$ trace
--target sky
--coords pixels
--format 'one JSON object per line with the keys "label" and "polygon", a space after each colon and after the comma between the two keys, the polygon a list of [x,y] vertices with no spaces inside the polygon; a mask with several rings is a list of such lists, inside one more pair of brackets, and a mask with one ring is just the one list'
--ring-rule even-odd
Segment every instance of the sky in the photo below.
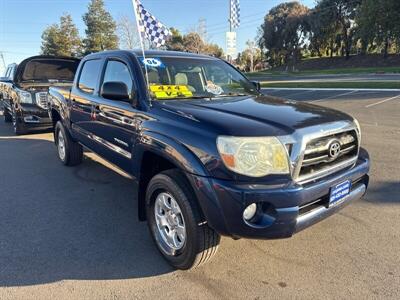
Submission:
{"label": "sky", "polygon": [[[46,26],[57,23],[62,13],[69,13],[78,27],[81,35],[84,36],[85,26],[82,20],[82,16],[87,10],[89,0],[0,0],[0,50],[3,54],[6,64],[20,61],[27,57],[40,54],[41,35]],[[229,7],[229,0],[142,0],[142,5],[168,27],[174,27],[185,33],[198,26],[198,21],[202,18],[206,20],[209,41],[216,43],[225,49],[225,34],[228,29]],[[241,27],[237,30],[238,50],[242,51],[246,46],[246,41],[255,39],[259,27],[262,23],[265,15],[271,8],[285,1],[273,0],[241,0]],[[132,0],[105,0],[106,8],[115,19],[125,16],[134,18]],[[314,7],[314,0],[301,0],[300,2],[309,7]],[[2,63],[0,59],[0,74],[2,74]]]}

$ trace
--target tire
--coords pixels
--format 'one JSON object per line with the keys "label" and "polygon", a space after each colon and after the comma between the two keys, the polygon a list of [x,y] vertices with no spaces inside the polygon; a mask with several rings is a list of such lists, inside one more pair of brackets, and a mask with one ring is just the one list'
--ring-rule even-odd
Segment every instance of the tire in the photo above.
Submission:
{"label": "tire", "polygon": [[68,131],[64,127],[60,121],[55,125],[55,143],[57,147],[58,152],[58,156],[62,163],[67,166],[74,166],[78,165],[82,163],[83,155],[83,149],[81,145],[73,140]]}
{"label": "tire", "polygon": [[4,116],[4,120],[6,123],[10,123],[12,122],[12,118],[11,114],[7,111],[8,110],[4,108],[3,112]]}
{"label": "tire", "polygon": [[27,133],[27,131],[24,126],[18,118],[14,109],[13,109],[11,117],[12,122],[15,135],[23,135]]}
{"label": "tire", "polygon": [[[207,262],[216,254],[220,241],[220,235],[207,225],[196,201],[193,197],[193,192],[188,181],[180,171],[176,169],[172,169],[163,172],[153,177],[148,186],[146,193],[146,210],[148,225],[154,241],[164,258],[174,267],[178,269],[185,270],[195,268]],[[172,233],[175,237],[176,245],[175,249],[168,244],[167,231]],[[169,211],[165,204],[159,205],[166,202],[171,207]],[[167,223],[172,220],[176,224]],[[177,214],[170,215],[171,212]],[[174,205],[173,200],[178,206]]]}

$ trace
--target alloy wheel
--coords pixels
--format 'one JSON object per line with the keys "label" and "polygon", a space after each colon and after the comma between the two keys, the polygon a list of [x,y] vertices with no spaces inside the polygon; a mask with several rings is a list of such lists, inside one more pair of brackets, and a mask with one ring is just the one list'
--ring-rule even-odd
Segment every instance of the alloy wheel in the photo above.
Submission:
{"label": "alloy wheel", "polygon": [[167,255],[176,255],[178,251],[184,247],[186,241],[187,235],[186,227],[183,215],[179,205],[172,195],[163,191],[156,197],[154,208],[155,217],[157,228],[157,235],[162,239],[158,239],[161,248]]}

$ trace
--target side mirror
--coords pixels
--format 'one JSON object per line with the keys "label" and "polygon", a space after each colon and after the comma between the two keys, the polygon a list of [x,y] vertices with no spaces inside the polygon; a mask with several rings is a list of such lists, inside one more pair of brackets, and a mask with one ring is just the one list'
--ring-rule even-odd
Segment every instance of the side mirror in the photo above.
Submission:
{"label": "side mirror", "polygon": [[256,87],[257,91],[259,91],[260,93],[261,89],[261,83],[257,81],[252,81],[252,84]]}
{"label": "side mirror", "polygon": [[101,96],[106,99],[118,101],[123,101],[130,102],[130,98],[127,85],[125,83],[121,82],[107,82],[103,84],[101,91]]}

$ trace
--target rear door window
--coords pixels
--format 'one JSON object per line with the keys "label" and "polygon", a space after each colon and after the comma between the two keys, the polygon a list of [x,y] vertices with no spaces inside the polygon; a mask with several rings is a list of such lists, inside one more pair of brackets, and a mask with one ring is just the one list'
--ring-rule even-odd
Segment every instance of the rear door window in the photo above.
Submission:
{"label": "rear door window", "polygon": [[97,86],[98,78],[101,68],[101,60],[89,60],[84,63],[80,76],[78,84],[79,89],[86,93],[91,94],[93,94]]}

